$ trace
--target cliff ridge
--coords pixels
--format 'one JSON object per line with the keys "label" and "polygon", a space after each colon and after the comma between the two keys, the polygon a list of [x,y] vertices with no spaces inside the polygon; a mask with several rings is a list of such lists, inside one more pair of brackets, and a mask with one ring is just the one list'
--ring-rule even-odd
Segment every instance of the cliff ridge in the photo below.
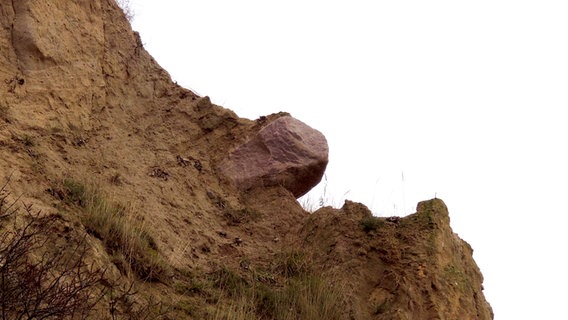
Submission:
{"label": "cliff ridge", "polygon": [[[9,315],[43,311],[56,304],[65,308],[52,311],[51,318],[136,319],[493,319],[492,311],[483,294],[482,276],[472,257],[472,248],[451,231],[447,207],[438,198],[419,203],[415,214],[404,217],[374,217],[364,205],[348,201],[339,209],[324,207],[313,213],[305,212],[291,192],[278,184],[241,189],[221,173],[219,168],[230,152],[248,141],[269,124],[289,114],[282,112],[252,120],[240,118],[232,111],[177,85],[149,54],[114,0],[42,1],[3,1],[0,10],[0,187],[0,256],[4,257],[0,272],[11,280],[0,285],[2,312]],[[70,299],[47,299],[48,294],[38,295],[36,309],[22,302],[26,287],[20,286],[22,296],[5,294],[31,278],[58,290],[81,287]],[[18,239],[30,239],[22,254],[6,260]],[[87,285],[76,278],[86,275],[93,281]]]}

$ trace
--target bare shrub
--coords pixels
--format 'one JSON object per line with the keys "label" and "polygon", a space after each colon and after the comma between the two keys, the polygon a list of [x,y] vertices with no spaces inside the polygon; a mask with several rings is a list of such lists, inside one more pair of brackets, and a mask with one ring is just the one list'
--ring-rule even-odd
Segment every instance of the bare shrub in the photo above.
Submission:
{"label": "bare shrub", "polygon": [[104,270],[97,269],[93,264],[88,264],[86,258],[89,251],[85,241],[79,241],[74,244],[70,243],[64,249],[56,250],[52,247],[51,238],[52,229],[58,221],[59,217],[55,215],[41,216],[40,212],[33,213],[31,206],[24,206],[25,215],[19,217],[13,203],[7,204],[5,196],[0,203],[0,212],[7,213],[0,221],[0,316],[2,320],[9,319],[86,319],[104,295],[105,289],[100,285],[104,278]]}
{"label": "bare shrub", "polygon": [[108,292],[109,302],[109,311],[112,320],[123,319],[144,320],[170,319],[166,317],[170,312],[170,308],[165,304],[162,301],[151,298],[147,301],[140,303],[139,294],[135,289],[135,283],[130,281],[130,284],[123,286],[113,285]]}
{"label": "bare shrub", "polygon": [[7,186],[9,182],[9,178],[8,180],[0,189],[0,221],[3,219],[14,215],[16,211],[16,201],[9,202],[9,198],[10,193],[7,189]]}

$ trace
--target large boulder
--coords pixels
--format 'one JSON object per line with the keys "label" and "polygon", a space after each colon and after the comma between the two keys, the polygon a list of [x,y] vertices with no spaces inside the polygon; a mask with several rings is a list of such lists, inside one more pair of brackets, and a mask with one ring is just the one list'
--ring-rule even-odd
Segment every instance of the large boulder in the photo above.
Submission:
{"label": "large boulder", "polygon": [[264,187],[280,185],[292,192],[296,198],[301,197],[320,182],[328,162],[328,147],[326,139],[323,134],[291,116],[284,116],[273,121],[260,130],[254,137],[231,152],[227,158],[220,165],[221,172],[226,176],[240,189],[247,190],[256,187]]}

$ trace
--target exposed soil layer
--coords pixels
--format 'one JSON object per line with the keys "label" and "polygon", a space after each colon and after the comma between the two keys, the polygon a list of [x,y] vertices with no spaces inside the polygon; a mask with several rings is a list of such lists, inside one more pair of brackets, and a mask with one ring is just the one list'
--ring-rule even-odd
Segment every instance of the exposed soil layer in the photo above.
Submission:
{"label": "exposed soil layer", "polygon": [[[144,308],[144,301],[160,301],[169,312],[151,314],[164,319],[231,318],[227,316],[243,296],[250,297],[248,318],[275,318],[284,293],[309,275],[341,289],[333,299],[340,308],[327,318],[348,319],[493,319],[492,311],[482,292],[482,276],[472,257],[472,248],[451,231],[447,208],[439,198],[419,203],[417,213],[403,218],[375,218],[364,205],[348,202],[340,209],[325,207],[311,214],[305,211],[290,192],[279,186],[241,191],[224,179],[217,169],[228,153],[273,120],[288,114],[283,112],[252,120],[241,118],[234,113],[176,84],[145,50],[137,33],[133,32],[121,9],[111,0],[3,1],[0,12],[0,185],[7,183],[8,200],[28,205],[43,216],[57,216],[58,241],[75,241],[86,237],[92,249],[91,259],[114,281],[134,285],[137,289],[130,301]],[[108,231],[86,219],[104,203],[120,223],[139,226],[134,234],[148,243],[144,258],[126,253]],[[296,313],[288,318],[315,319],[298,300],[289,299]],[[96,316],[107,320],[112,312],[102,306]],[[126,319],[129,311],[125,303],[120,310]],[[146,263],[156,268],[149,271],[140,266]]]}

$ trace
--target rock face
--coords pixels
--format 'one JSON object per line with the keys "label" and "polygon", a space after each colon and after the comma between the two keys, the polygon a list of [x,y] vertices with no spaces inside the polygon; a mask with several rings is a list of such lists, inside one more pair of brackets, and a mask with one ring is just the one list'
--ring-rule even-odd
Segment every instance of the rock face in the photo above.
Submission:
{"label": "rock face", "polygon": [[255,187],[263,187],[277,185],[281,185],[293,193],[296,198],[300,197],[313,188],[316,184],[320,182],[328,162],[328,147],[326,139],[323,134],[291,116],[286,116],[277,119],[259,131],[257,135],[231,152],[229,156],[221,165],[221,171],[241,189],[246,190]]}

